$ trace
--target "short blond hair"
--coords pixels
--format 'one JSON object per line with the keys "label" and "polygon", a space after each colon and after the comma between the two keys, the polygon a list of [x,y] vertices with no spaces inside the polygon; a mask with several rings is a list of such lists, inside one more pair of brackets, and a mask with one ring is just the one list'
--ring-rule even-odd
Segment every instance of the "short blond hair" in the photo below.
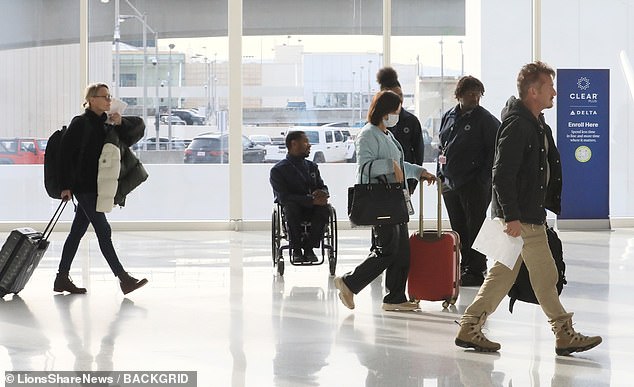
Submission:
{"label": "short blond hair", "polygon": [[109,90],[109,86],[107,84],[103,83],[92,83],[87,86],[85,90],[84,97],[84,101],[82,105],[84,108],[88,108],[90,104],[88,99],[97,96],[98,90],[103,87]]}
{"label": "short blond hair", "polygon": [[528,89],[536,83],[540,81],[540,75],[543,74],[549,76],[553,79],[555,78],[556,72],[549,66],[545,63],[540,61],[534,61],[536,62],[529,63],[523,66],[518,75],[517,80],[517,87],[520,100],[526,97],[528,93]]}

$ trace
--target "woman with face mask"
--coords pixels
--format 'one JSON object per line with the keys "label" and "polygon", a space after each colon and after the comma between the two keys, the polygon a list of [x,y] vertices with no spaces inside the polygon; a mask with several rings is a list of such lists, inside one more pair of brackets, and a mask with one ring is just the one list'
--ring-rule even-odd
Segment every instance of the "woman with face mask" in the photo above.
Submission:
{"label": "woman with face mask", "polygon": [[[357,151],[357,183],[365,182],[378,183],[383,176],[387,182],[400,182],[407,188],[407,178],[427,181],[429,185],[435,182],[435,176],[420,166],[404,161],[403,149],[392,133],[386,128],[395,126],[398,122],[402,102],[400,96],[392,91],[386,90],[376,94],[369,108],[367,122],[357,137],[355,143]],[[410,311],[418,309],[418,303],[409,302],[405,292],[410,259],[408,223],[377,226],[372,227],[373,243],[369,256],[351,272],[334,278],[334,282],[339,292],[339,297],[344,305],[350,309],[354,309],[354,296],[385,271],[385,285],[387,292],[383,299],[382,309],[386,311]],[[371,168],[361,168],[368,162],[372,162]]]}
{"label": "woman with face mask", "polygon": [[[388,130],[392,133],[403,148],[404,156],[405,161],[415,164],[422,165],[424,161],[424,146],[423,135],[421,125],[417,117],[413,114],[401,107],[397,122],[392,125],[393,120],[387,126]],[[393,67],[382,67],[378,72],[376,76],[381,90],[390,90],[394,92],[403,99],[403,92],[397,74]],[[408,179],[407,183],[410,194],[413,194],[419,181],[415,179]]]}

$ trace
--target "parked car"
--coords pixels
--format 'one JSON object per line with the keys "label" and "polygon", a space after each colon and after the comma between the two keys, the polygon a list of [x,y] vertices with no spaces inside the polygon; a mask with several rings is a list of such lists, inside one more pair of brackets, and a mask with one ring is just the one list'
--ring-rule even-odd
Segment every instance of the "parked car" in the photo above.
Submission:
{"label": "parked car", "polygon": [[346,143],[346,152],[345,159],[346,157],[346,162],[350,163],[354,163],[357,161],[356,158],[356,147],[354,142],[354,138],[351,134],[349,130],[342,130],[342,135],[343,133]]}
{"label": "parked car", "polygon": [[43,164],[45,151],[46,147],[47,139],[27,138],[5,138],[0,140],[0,164]]}
{"label": "parked car", "polygon": [[271,137],[267,135],[256,134],[254,135],[250,135],[248,138],[253,142],[256,144],[265,146],[267,145],[271,145],[272,143]]}
{"label": "parked car", "polygon": [[180,118],[188,125],[204,125],[206,120],[204,116],[197,114],[191,110],[183,109],[172,109],[172,115],[178,116]]}
{"label": "parked car", "polygon": [[186,122],[178,116],[176,115],[169,116],[167,115],[164,115],[160,116],[160,122],[164,124],[169,124],[170,120],[172,125],[186,125]]}
{"label": "parked car", "polygon": [[[144,140],[142,140],[133,145],[132,150],[157,150],[156,145],[156,137],[149,137]],[[186,148],[187,144],[186,140],[172,138],[171,145],[171,150],[182,150]],[[159,150],[168,150],[170,141],[167,137],[159,137]]]}
{"label": "parked car", "polygon": [[432,162],[436,161],[438,154],[438,145],[429,134],[427,130],[423,129],[422,134],[424,146],[424,162]]}
{"label": "parked car", "polygon": [[[311,150],[308,158],[314,162],[318,163],[331,162],[345,162],[348,149],[348,144],[342,131],[338,127],[324,126],[318,127],[293,127],[288,131],[300,130],[304,131],[311,145]],[[285,144],[281,144],[276,146],[268,146],[267,149],[266,161],[271,162],[276,162],[286,157],[287,150]]]}
{"label": "parked car", "polygon": [[[229,149],[229,134],[207,133],[195,137],[184,152],[184,163],[228,163]],[[265,147],[254,143],[245,136],[242,136],[243,163],[260,163],[264,162],[266,151]]]}

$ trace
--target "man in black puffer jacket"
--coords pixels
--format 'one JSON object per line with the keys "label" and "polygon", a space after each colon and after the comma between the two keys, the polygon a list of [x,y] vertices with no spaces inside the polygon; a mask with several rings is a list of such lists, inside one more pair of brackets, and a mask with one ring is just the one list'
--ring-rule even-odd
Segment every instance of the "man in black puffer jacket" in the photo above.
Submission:
{"label": "man in black puffer jacket", "polygon": [[555,349],[558,356],[589,350],[602,342],[601,336],[585,336],[575,331],[572,325],[572,313],[568,313],[561,304],[557,290],[558,273],[548,243],[546,232],[546,208],[559,214],[561,205],[562,176],[559,153],[555,145],[550,127],[545,123],[542,110],[552,107],[556,94],[553,81],[556,72],[544,63],[538,61],[524,66],[518,75],[517,84],[520,99],[510,97],[502,114],[503,121],[496,138],[496,151],[493,169],[493,215],[502,219],[505,224],[505,233],[512,237],[522,237],[523,243],[521,254],[512,269],[499,262],[495,262],[473,302],[466,310],[460,321],[461,327],[455,340],[457,346],[483,351],[498,351],[501,344],[488,340],[481,331],[487,316],[493,313],[514,283],[523,260],[528,270],[531,284],[542,309],[548,318],[556,338]]}

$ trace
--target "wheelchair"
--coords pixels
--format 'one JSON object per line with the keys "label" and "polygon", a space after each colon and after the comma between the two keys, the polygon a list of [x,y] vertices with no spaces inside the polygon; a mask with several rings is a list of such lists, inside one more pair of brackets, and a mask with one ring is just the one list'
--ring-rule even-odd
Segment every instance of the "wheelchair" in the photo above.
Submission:
{"label": "wheelchair", "polygon": [[[284,275],[285,264],[284,251],[288,252],[288,261],[291,265],[300,266],[322,265],[327,259],[329,266],[330,275],[334,275],[337,261],[337,248],[338,248],[336,212],[333,206],[328,205],[330,211],[328,221],[324,228],[324,234],[320,243],[321,253],[320,259],[316,262],[295,261],[292,252],[291,254],[286,221],[284,213],[280,204],[276,203],[273,208],[272,215],[272,234],[271,238],[272,242],[272,258],[273,264],[280,276]],[[311,226],[310,222],[305,221],[300,224],[303,230],[302,235],[307,238]]]}

